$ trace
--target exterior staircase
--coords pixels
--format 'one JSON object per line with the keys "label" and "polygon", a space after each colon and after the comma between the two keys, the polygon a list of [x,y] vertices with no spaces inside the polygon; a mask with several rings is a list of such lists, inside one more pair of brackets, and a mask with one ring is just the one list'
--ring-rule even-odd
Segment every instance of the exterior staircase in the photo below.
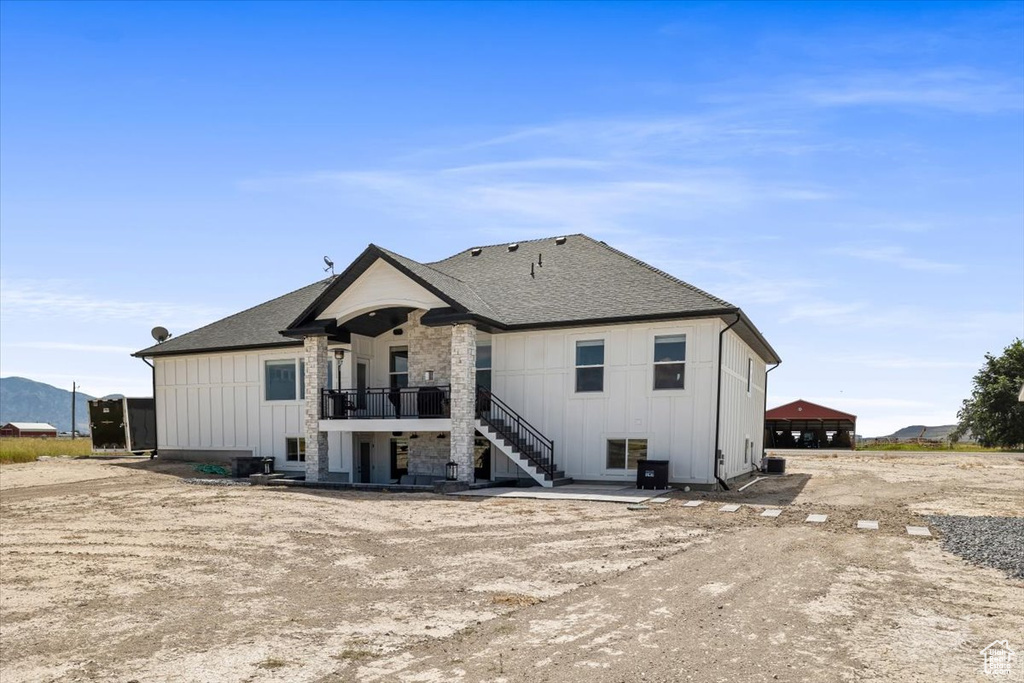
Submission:
{"label": "exterior staircase", "polygon": [[554,443],[503,402],[498,399],[487,389],[480,387],[477,392],[476,412],[477,420],[476,429],[488,440],[542,486],[551,487],[572,483],[572,479],[565,476],[564,471],[558,469],[554,461]]}

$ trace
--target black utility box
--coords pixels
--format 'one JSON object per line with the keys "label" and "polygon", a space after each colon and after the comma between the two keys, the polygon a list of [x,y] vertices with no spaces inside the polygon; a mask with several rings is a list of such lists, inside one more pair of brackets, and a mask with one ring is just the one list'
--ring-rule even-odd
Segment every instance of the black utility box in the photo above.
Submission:
{"label": "black utility box", "polygon": [[785,458],[777,457],[767,457],[765,460],[765,473],[770,474],[785,474],[785,465],[786,461]]}
{"label": "black utility box", "polygon": [[265,474],[265,458],[259,457],[238,457],[232,459],[232,476],[236,478],[246,478],[253,474]]}
{"label": "black utility box", "polygon": [[639,489],[668,489],[668,484],[669,460],[652,460],[642,459],[637,461],[637,478],[636,487]]}

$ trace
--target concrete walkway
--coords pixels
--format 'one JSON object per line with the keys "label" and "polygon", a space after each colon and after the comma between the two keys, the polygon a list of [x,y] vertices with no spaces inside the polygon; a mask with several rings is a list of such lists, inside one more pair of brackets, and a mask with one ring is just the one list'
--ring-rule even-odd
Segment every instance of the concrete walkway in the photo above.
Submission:
{"label": "concrete walkway", "polygon": [[508,487],[500,487],[454,492],[448,495],[462,496],[562,500],[574,500],[621,503],[627,504],[645,503],[664,503],[670,499],[664,495],[670,492],[665,490],[640,490],[631,485],[611,484],[571,484],[554,488],[532,487],[528,488]]}

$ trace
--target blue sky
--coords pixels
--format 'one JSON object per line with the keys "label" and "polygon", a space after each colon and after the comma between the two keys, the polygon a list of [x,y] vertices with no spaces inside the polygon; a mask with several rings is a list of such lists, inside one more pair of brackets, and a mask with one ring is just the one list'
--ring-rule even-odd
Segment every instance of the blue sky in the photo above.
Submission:
{"label": "blue sky", "polygon": [[477,245],[584,231],[744,308],[785,360],[770,377],[770,405],[803,397],[860,415],[859,432],[874,436],[911,423],[950,424],[986,351],[998,352],[1024,330],[1024,3],[625,3],[621,4],[57,3],[2,2],[0,44],[0,372],[68,387],[76,379],[87,393],[149,394],[149,369],[128,353],[150,344],[149,329],[160,323],[178,334],[321,278],[323,254],[345,265],[372,241],[424,262]]}

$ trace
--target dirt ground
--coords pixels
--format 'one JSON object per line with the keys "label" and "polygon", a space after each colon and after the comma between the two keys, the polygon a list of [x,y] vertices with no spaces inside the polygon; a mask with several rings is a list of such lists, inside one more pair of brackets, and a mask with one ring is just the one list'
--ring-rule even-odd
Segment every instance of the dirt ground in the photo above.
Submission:
{"label": "dirt ground", "polygon": [[[28,681],[587,681],[989,681],[982,673],[982,648],[1000,638],[1024,652],[1024,585],[995,570],[979,568],[941,550],[938,538],[907,537],[904,524],[924,524],[922,514],[1024,516],[1024,457],[1011,455],[844,454],[790,455],[786,476],[757,482],[743,492],[677,494],[670,502],[632,511],[623,504],[188,485],[181,478],[195,475],[187,466],[140,460],[58,460],[0,467],[0,678],[5,683]],[[719,513],[715,501],[747,503],[738,513]],[[858,518],[881,521],[877,532],[855,530]],[[803,523],[810,512],[830,515],[824,526]],[[765,505],[785,509],[777,520],[758,516]],[[693,497],[710,502],[692,509],[681,504]]]}

